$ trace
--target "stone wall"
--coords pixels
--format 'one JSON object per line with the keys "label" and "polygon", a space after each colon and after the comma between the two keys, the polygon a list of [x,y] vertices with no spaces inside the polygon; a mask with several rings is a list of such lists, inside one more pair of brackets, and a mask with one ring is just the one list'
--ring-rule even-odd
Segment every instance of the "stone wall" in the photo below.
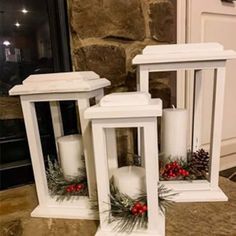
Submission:
{"label": "stone wall", "polygon": [[[131,63],[133,57],[140,52],[147,45],[176,43],[176,0],[78,0],[69,0],[69,17],[71,37],[71,45],[73,66],[75,70],[92,70],[111,81],[111,87],[106,89],[106,93],[110,92],[127,91],[136,91],[136,79],[135,68]],[[152,73],[150,81],[150,91],[153,97],[160,97],[164,103],[164,107],[168,107],[175,102],[175,73],[164,72],[166,73]],[[119,144],[122,144],[119,152],[120,156],[125,155],[125,153],[134,151],[131,146],[133,136],[133,132],[128,132],[118,131]],[[125,143],[124,140],[130,140]]]}

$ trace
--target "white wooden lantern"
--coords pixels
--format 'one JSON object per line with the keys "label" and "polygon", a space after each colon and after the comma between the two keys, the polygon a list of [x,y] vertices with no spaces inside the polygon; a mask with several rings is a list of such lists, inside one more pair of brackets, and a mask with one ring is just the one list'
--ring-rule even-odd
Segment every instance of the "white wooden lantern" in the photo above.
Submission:
{"label": "white wooden lantern", "polygon": [[201,147],[200,138],[200,124],[201,118],[200,113],[202,101],[202,92],[203,88],[202,84],[202,80],[208,78],[204,78],[202,71],[209,69],[214,69],[214,82],[212,120],[210,148],[210,155],[209,180],[183,181],[163,181],[162,183],[166,185],[169,188],[179,192],[173,199],[178,202],[211,201],[226,201],[227,197],[218,186],[219,176],[220,151],[221,143],[221,134],[223,114],[224,91],[225,77],[225,65],[227,60],[230,59],[236,58],[236,52],[229,50],[224,50],[223,46],[217,43],[201,43],[199,44],[186,44],[174,45],[148,46],[144,48],[141,55],[138,55],[133,59],[132,63],[137,66],[137,87],[139,91],[149,91],[149,73],[153,72],[170,71],[189,70],[194,72],[194,93],[193,101],[186,101],[187,104],[193,104],[192,115],[192,138],[191,143],[192,151],[195,151]]}
{"label": "white wooden lantern", "polygon": [[[103,88],[110,85],[110,82],[106,79],[101,78],[95,73],[91,71],[83,72],[73,72],[46,74],[32,75],[23,81],[23,85],[17,85],[9,91],[10,95],[20,95],[26,130],[31,157],[37,192],[39,204],[30,215],[34,217],[47,217],[79,219],[96,219],[97,215],[91,209],[89,200],[96,190],[96,183],[94,163],[92,147],[91,128],[88,120],[84,120],[84,110],[90,106],[89,98],[94,98],[98,101],[104,96]],[[73,199],[67,200],[60,202],[50,196],[47,181],[38,125],[35,109],[35,102],[50,102],[50,106],[55,139],[64,135],[63,129],[59,101],[66,101],[71,100],[76,101],[78,108],[84,149],[84,153],[88,187],[89,197],[73,197]]]}
{"label": "white wooden lantern", "polygon": [[[144,148],[145,174],[148,209],[148,228],[144,230],[136,230],[131,233],[131,235],[138,235],[142,236],[147,235],[165,235],[165,218],[158,208],[159,208],[157,183],[158,183],[158,149],[156,144],[157,142],[157,117],[162,115],[162,101],[159,99],[150,99],[150,95],[146,93],[139,95],[141,94],[135,93],[124,93],[107,95],[101,100],[100,104],[89,108],[85,112],[85,118],[92,120],[92,126],[94,153],[97,182],[98,201],[99,205],[100,226],[95,236],[125,235],[129,235],[124,232],[121,233],[113,231],[114,227],[114,223],[108,223],[110,206],[110,191],[109,182],[112,175],[118,167],[116,153],[115,128],[125,128],[134,127],[143,129],[143,140],[142,144]],[[130,179],[126,179],[126,185],[129,186],[133,183],[129,183]],[[121,181],[124,183],[124,177]]]}

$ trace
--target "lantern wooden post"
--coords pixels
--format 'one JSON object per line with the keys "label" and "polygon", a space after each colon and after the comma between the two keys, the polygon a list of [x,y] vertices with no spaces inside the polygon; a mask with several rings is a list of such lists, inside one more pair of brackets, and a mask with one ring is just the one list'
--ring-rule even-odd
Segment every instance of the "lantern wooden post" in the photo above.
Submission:
{"label": "lantern wooden post", "polygon": [[95,236],[128,235],[128,233],[119,233],[113,231],[115,223],[108,223],[110,206],[110,173],[114,170],[115,166],[114,165],[110,166],[108,151],[109,147],[109,143],[107,143],[107,130],[118,128],[127,128],[134,127],[143,129],[145,167],[148,210],[148,229],[138,231],[134,231],[129,235],[138,235],[142,236],[147,235],[165,235],[165,218],[159,209],[158,194],[158,190],[157,186],[158,182],[158,151],[156,143],[157,143],[157,117],[162,115],[162,103],[160,99],[152,99],[148,105],[143,105],[103,106],[98,105],[88,108],[85,112],[85,118],[92,120],[92,127],[94,151],[95,165],[96,169],[97,185],[99,209],[100,221],[100,227]]}
{"label": "lantern wooden post", "polygon": [[[192,70],[194,73],[194,90],[192,122],[192,151],[196,151],[201,146],[201,142],[200,138],[201,134],[201,124],[202,122],[200,113],[202,105],[202,90],[203,70],[208,69],[214,69],[214,75],[213,110],[212,123],[210,153],[211,157],[210,170],[210,177],[209,181],[205,180],[188,182],[189,181],[160,181],[169,188],[175,190],[179,193],[174,198],[177,202],[210,201],[226,201],[227,197],[218,186],[219,174],[220,153],[223,112],[224,93],[225,73],[225,64],[227,60],[236,58],[236,52],[231,50],[224,50],[223,46],[217,43],[202,43],[198,44],[186,44],[174,45],[148,46],[143,49],[142,54],[138,55],[133,59],[132,63],[137,66],[137,88],[141,91],[149,92],[149,73],[156,72],[186,70]],[[140,143],[141,137],[139,137],[139,148],[141,154],[142,145]]]}
{"label": "lantern wooden post", "polygon": [[[90,199],[94,194],[96,190],[96,183],[94,162],[92,148],[91,126],[87,119],[86,121],[83,115],[85,110],[90,106],[89,99],[94,98],[98,102],[103,95],[103,88],[110,85],[109,81],[101,78],[95,73],[91,71],[83,72],[73,72],[32,75],[23,81],[23,85],[17,85],[10,90],[10,95],[20,95],[25,124],[32,163],[39,204],[30,215],[36,217],[48,217],[78,219],[97,219],[97,216],[90,206]],[[59,101],[75,101],[78,107],[80,119],[83,143],[89,196],[72,197],[72,199],[59,202],[50,196],[47,181],[44,162],[37,119],[35,109],[35,102],[49,102],[51,113],[55,140],[64,134],[61,116]],[[60,161],[59,152],[58,154],[59,163]]]}

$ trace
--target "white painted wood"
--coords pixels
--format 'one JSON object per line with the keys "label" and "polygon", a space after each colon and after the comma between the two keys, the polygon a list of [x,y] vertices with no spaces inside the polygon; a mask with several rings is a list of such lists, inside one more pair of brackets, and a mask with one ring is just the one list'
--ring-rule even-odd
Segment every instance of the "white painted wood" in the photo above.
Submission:
{"label": "white painted wood", "polygon": [[234,167],[236,167],[236,153],[232,154],[229,155],[225,156],[224,156],[220,158],[220,171],[221,171]]}
{"label": "white painted wood", "polygon": [[180,44],[186,43],[186,17],[187,0],[183,0],[181,1],[177,1],[177,43]]}
{"label": "white painted wood", "polygon": [[90,80],[99,79],[100,77],[99,75],[92,71],[80,71],[78,72],[69,72],[57,73],[39,74],[31,75],[26,78],[23,82],[23,84],[32,83],[37,83],[53,81],[56,82],[56,81],[75,80]]}
{"label": "white painted wood", "polygon": [[220,188],[217,187],[216,189],[200,190],[181,191],[175,191],[177,194],[170,199],[174,201],[175,202],[212,202],[227,201],[228,199],[228,198],[223,192]]}
{"label": "white painted wood", "polygon": [[143,106],[130,106],[110,107],[102,107],[98,105],[97,105],[86,110],[86,118],[89,119],[94,118],[92,119],[111,118],[127,118],[131,116],[134,117],[149,117],[153,115],[157,116],[161,116],[162,114],[162,101],[159,99],[152,99],[150,103],[150,104]]}
{"label": "white painted wood", "polygon": [[143,127],[144,138],[143,142],[144,150],[145,167],[146,175],[146,190],[147,194],[148,216],[148,230],[152,232],[158,232],[158,224],[157,226],[156,222],[158,219],[158,205],[159,207],[158,196],[157,185],[159,177],[158,155],[157,142],[157,120],[155,116],[154,118],[147,123],[148,124]]}
{"label": "white painted wood", "polygon": [[[20,94],[27,135],[31,156],[37,191],[39,202],[39,206],[32,212],[32,216],[41,217],[47,217],[75,219],[97,219],[97,215],[95,211],[91,209],[90,197],[94,197],[96,191],[95,173],[92,144],[91,131],[91,126],[87,119],[86,121],[83,116],[86,108],[90,106],[89,99],[95,97],[96,101],[100,100],[103,95],[103,87],[108,85],[111,83],[105,79],[97,79],[98,75],[93,72],[84,73],[53,74],[34,76],[28,78],[28,81],[22,85],[18,85],[13,88],[10,93],[12,95]],[[63,135],[63,131],[60,112],[59,101],[66,101],[68,100],[72,100],[77,102],[81,124],[81,128],[83,137],[85,160],[86,169],[88,178],[89,197],[78,197],[70,199],[72,201],[66,201],[58,202],[49,195],[40,138],[35,110],[34,103],[42,101],[50,102],[50,107],[51,111],[55,138]],[[71,88],[72,84],[75,84],[74,88]],[[84,91],[85,87],[90,91]],[[69,81],[65,80],[68,75]],[[50,88],[54,83],[54,88]],[[50,85],[48,89],[46,85]],[[43,82],[40,82],[41,78]],[[83,75],[85,76],[83,80]]]}
{"label": "white painted wood", "polygon": [[72,101],[74,100],[87,98],[88,99],[99,96],[100,92],[101,92],[102,88],[87,92],[81,91],[83,92],[78,91],[77,93],[71,92],[73,93],[68,92],[64,93],[58,93],[46,94],[42,94],[24,95],[24,97],[25,99],[32,102],[39,102],[62,101]]}
{"label": "white painted wood", "polygon": [[[156,220],[156,224],[159,230],[159,232],[148,232],[147,234],[147,231],[137,230],[132,231],[132,233],[128,233],[122,232],[121,233],[113,231],[106,231],[102,229],[99,227],[95,235],[96,236],[132,236],[145,236],[149,235],[156,236],[165,236],[165,216],[162,215],[164,214],[159,213],[158,220],[157,222]],[[111,223],[110,226],[111,228],[115,226],[115,225]]]}
{"label": "white painted wood", "polygon": [[117,150],[117,143],[116,136],[116,132],[114,128],[109,128],[105,130],[105,134],[107,146],[107,154],[109,170],[109,176],[111,177],[114,170],[118,168]]}
{"label": "white painted wood", "polygon": [[[195,100],[194,104],[195,108],[195,121],[193,125],[196,131],[193,133],[194,147],[195,151],[200,145],[200,134],[201,124],[200,122],[202,117],[200,115],[202,107],[202,87],[203,79],[201,70],[210,68],[218,71],[216,87],[215,98],[215,108],[213,122],[213,132],[211,137],[212,141],[211,154],[212,158],[211,167],[211,173],[210,184],[202,183],[199,182],[191,185],[185,185],[183,192],[191,191],[198,187],[204,189],[204,191],[210,191],[215,190],[218,188],[220,153],[220,131],[222,119],[223,105],[223,95],[224,93],[222,75],[225,68],[225,64],[226,60],[236,58],[236,52],[231,50],[225,51],[221,45],[213,43],[207,44],[178,45],[160,46],[150,46],[143,50],[147,54],[138,55],[133,59],[133,64],[137,64],[141,75],[141,70],[145,71],[145,76],[139,78],[140,91],[148,91],[148,82],[149,78],[146,74],[157,71],[187,70],[192,69],[197,70],[195,74],[196,87]],[[184,187],[178,182],[174,185],[172,185],[174,190]],[[189,107],[191,107],[191,102],[192,98],[188,96],[188,100],[184,103]],[[208,201],[211,200],[210,193]],[[192,83],[187,83],[188,87]],[[145,82],[141,83],[143,79]],[[197,197],[193,199],[197,200]],[[220,198],[224,200],[226,198]],[[153,49],[151,54],[152,47]]]}
{"label": "white painted wood", "polygon": [[182,108],[182,109],[186,107],[185,102],[185,88],[186,84],[185,77],[185,71],[183,70],[177,70],[176,78],[177,80],[177,85],[176,89],[177,93],[176,98],[177,108]]}
{"label": "white painted wood", "polygon": [[193,190],[193,191],[202,190],[208,190],[210,189],[210,185],[209,181],[205,180],[194,180],[190,182],[190,181],[181,180],[177,181],[177,180],[175,181],[160,181],[160,185],[161,184],[165,185],[168,189],[172,189],[173,191],[177,191],[181,192]]}
{"label": "white painted wood", "polygon": [[146,67],[145,69],[141,64],[138,68],[139,69],[138,76],[139,74],[137,85],[137,89],[139,86],[140,90],[138,91],[149,92],[149,79],[148,81],[149,75],[149,71]]}
{"label": "white painted wood", "polygon": [[35,94],[56,93],[74,92],[83,91],[89,91],[98,89],[104,87],[109,86],[111,83],[106,79],[100,78],[102,79],[86,80],[74,80],[76,79],[71,80],[55,81],[51,81],[39,83],[28,83],[21,85],[17,85],[12,88],[9,92],[10,95]]}
{"label": "white painted wood", "polygon": [[60,202],[57,201],[56,198],[52,198],[48,196],[47,204],[46,206],[42,206],[40,205],[35,208],[31,214],[32,217],[56,218],[69,219],[80,219],[97,220],[98,218],[98,214],[91,209],[90,210],[91,206],[90,199],[84,196],[79,197],[71,197],[71,199]]}
{"label": "white painted wood", "polygon": [[148,105],[150,101],[151,95],[147,92],[124,92],[120,93],[112,93],[105,96],[101,99],[100,103],[99,103],[101,107],[105,107],[124,106],[135,106]]}
{"label": "white painted wood", "polygon": [[229,155],[233,153],[234,153],[235,149],[236,142],[236,138],[232,138],[224,140],[222,142],[221,152],[221,156],[224,156]]}
{"label": "white painted wood", "polygon": [[[183,1],[177,1],[177,43],[180,44],[186,43],[186,8],[187,4],[186,0],[181,0]],[[177,108],[184,108],[186,107],[185,102],[185,90],[186,82],[185,71],[183,70],[177,70],[176,81],[177,82],[176,89],[177,92],[176,95]]]}
{"label": "white painted wood", "polygon": [[92,198],[96,190],[96,185],[95,168],[94,163],[93,150],[91,147],[92,142],[91,129],[91,125],[89,121],[84,118],[84,113],[87,108],[90,107],[89,100],[87,99],[78,99],[77,102],[81,127],[82,138],[83,142],[84,150],[84,155],[86,166],[87,181],[88,185],[89,195]]}
{"label": "white painted wood", "polygon": [[[236,50],[236,34],[233,32],[236,27],[236,2],[228,3],[218,0],[212,0],[207,2],[203,0],[193,1],[195,0],[187,0],[188,4],[187,3],[188,8],[186,9],[187,23],[187,42],[207,42],[216,41],[223,45],[227,49],[231,49]],[[226,80],[225,84],[224,109],[222,139],[221,147],[223,154],[227,148],[225,145],[225,141],[236,138],[236,128],[235,124],[236,116],[236,110],[232,108],[236,99],[235,89],[236,83],[235,77],[236,69],[236,60],[227,62],[226,69]],[[209,144],[210,134],[211,107],[210,102],[204,103],[202,111],[202,120],[204,120],[201,131],[202,135],[201,139],[203,144]],[[203,99],[206,100],[212,95],[212,80],[203,80]],[[234,151],[229,145],[229,150],[225,152],[232,156],[236,151],[236,141],[234,144]],[[204,77],[207,78],[212,74],[206,73]],[[232,168],[234,165],[234,160],[232,159]],[[190,97],[193,94],[189,93]]]}
{"label": "white painted wood", "polygon": [[[118,167],[117,150],[116,133],[115,129],[111,128],[107,129],[106,130],[106,134],[107,152],[108,158],[109,172],[109,176],[111,176],[113,169],[114,169]],[[100,102],[100,101],[104,95],[103,89],[99,95],[95,97],[96,103],[99,104]]]}
{"label": "white painted wood", "polygon": [[175,53],[169,54],[171,53],[153,54],[142,54],[135,56],[133,60],[132,59],[132,64],[136,65],[153,64],[171,62],[181,62],[202,61],[207,61],[222,60],[231,59],[235,58],[235,53],[233,50],[215,51],[210,51],[210,53],[206,50],[207,51],[198,52],[200,51],[193,52]]}
{"label": "white painted wood", "polygon": [[[97,186],[98,201],[99,207],[99,213],[100,225],[101,227],[104,231],[109,230],[109,226],[107,220],[109,219],[110,201],[110,193],[109,174],[108,163],[107,159],[106,146],[106,142],[104,130],[102,124],[98,124],[94,121],[92,119],[92,132],[93,136],[94,152],[95,166],[96,170]],[[96,141],[99,140],[99,143]]]}
{"label": "white painted wood", "polygon": [[192,130],[193,134],[192,139],[192,149],[193,151],[197,151],[200,147],[201,143],[201,119],[202,101],[202,71],[200,70],[195,70],[194,73],[194,89],[195,89],[194,93],[194,97],[193,102],[194,102],[193,121],[193,126]]}
{"label": "white painted wood", "polygon": [[[92,220],[96,220],[99,218],[98,217],[95,213],[94,215],[94,211],[86,209],[82,209],[77,207],[73,208],[62,208],[61,206],[53,207],[43,207],[39,205],[31,212],[31,217],[49,218],[68,219],[79,219],[84,220],[82,219]],[[80,214],[78,216],[78,212],[79,210]]]}
{"label": "white painted wood", "polygon": [[[185,42],[176,45],[175,44],[161,45],[155,45],[147,46],[143,49],[142,54],[148,54],[146,55],[153,54],[157,54],[161,53],[168,54],[177,54],[188,53],[205,52],[206,50],[210,52],[216,52],[221,51],[223,50],[223,46],[221,44],[217,43],[204,43],[206,44],[198,43],[193,43],[185,44]],[[183,37],[181,40],[183,40],[184,36]],[[184,17],[184,16],[185,15],[181,16]]]}
{"label": "white painted wood", "polygon": [[54,133],[55,142],[57,151],[58,160],[60,161],[60,159],[58,149],[57,139],[62,136],[64,135],[64,131],[63,127],[62,118],[61,114],[60,103],[56,101],[52,101],[51,103],[50,101],[50,110],[51,112],[52,122]]}
{"label": "white painted wood", "polygon": [[166,188],[171,189],[173,193],[177,193],[173,197],[172,195],[171,200],[175,202],[204,202],[223,201],[227,201],[228,199],[227,197],[219,187],[213,188],[211,187],[211,183],[206,180],[195,180],[190,182],[188,181],[160,181],[160,184],[164,185]]}
{"label": "white painted wood", "polygon": [[199,62],[199,60],[196,64],[196,62],[187,61],[183,63],[172,62],[170,63],[151,64],[149,64],[141,66],[145,69],[148,69],[149,73],[151,72],[166,71],[174,71],[182,69],[205,69],[210,68],[208,69],[213,69],[217,67],[224,67],[224,60],[220,60],[218,61],[203,61]]}
{"label": "white painted wood", "polygon": [[211,142],[210,153],[211,157],[210,170],[211,185],[214,189],[218,186],[220,158],[221,140],[222,129],[223,111],[224,99],[225,77],[225,68],[217,68],[219,69],[215,69],[214,84],[213,106],[212,122],[211,135]]}
{"label": "white painted wood", "polygon": [[35,104],[24,100],[25,99],[21,99],[21,103],[24,119],[26,130],[27,137],[30,151],[31,158],[36,186],[37,193],[38,199],[40,205],[45,206],[47,201],[48,195],[49,195],[48,190],[47,181],[45,171],[44,158],[43,156],[41,144],[39,130],[38,125],[35,108]]}
{"label": "white painted wood", "polygon": [[[113,231],[114,225],[108,222],[110,206],[109,171],[109,147],[107,146],[105,134],[109,134],[108,127],[113,133],[115,128],[125,128],[132,127],[143,128],[144,149],[146,173],[147,200],[149,209],[148,214],[149,221],[147,230],[140,231],[138,230],[134,230],[131,235],[164,235],[165,233],[164,226],[165,228],[164,217],[158,209],[159,204],[158,201],[158,193],[157,188],[159,167],[158,169],[157,131],[157,114],[161,114],[160,110],[158,113],[155,111],[163,109],[157,101],[157,98],[148,105],[140,106],[120,106],[117,111],[117,107],[109,107],[95,106],[88,108],[85,112],[85,118],[92,119],[93,140],[97,182],[98,195],[100,222],[100,228],[95,235],[119,235],[119,233]],[[153,104],[159,104],[155,109],[153,109]],[[140,112],[140,108],[143,108],[143,112]],[[114,138],[114,134],[110,135]],[[125,231],[122,235],[126,235]],[[127,107],[130,108],[127,112]],[[147,116],[147,110],[149,111]]]}

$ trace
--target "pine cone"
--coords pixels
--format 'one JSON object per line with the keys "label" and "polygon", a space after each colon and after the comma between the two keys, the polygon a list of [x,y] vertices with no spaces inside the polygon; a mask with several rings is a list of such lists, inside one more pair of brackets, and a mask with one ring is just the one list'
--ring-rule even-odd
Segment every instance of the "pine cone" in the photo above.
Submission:
{"label": "pine cone", "polygon": [[205,149],[200,149],[197,151],[192,153],[192,157],[190,161],[190,167],[194,170],[200,172],[208,172],[209,170],[209,153],[204,150]]}

